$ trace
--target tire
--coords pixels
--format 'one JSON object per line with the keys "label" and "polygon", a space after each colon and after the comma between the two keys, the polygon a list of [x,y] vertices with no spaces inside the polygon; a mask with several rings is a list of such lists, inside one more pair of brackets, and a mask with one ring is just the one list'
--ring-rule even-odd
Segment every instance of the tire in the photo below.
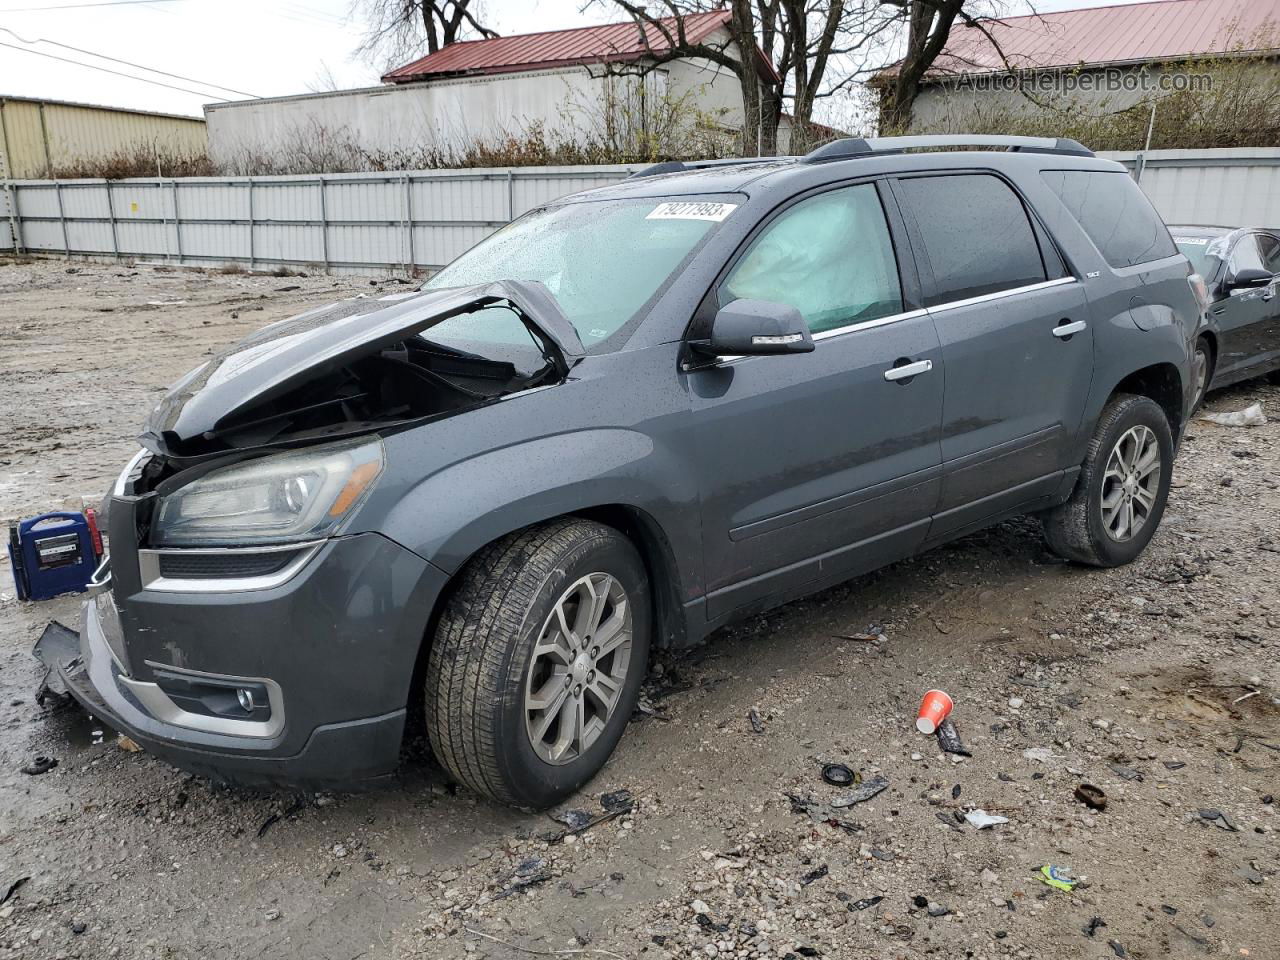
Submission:
{"label": "tire", "polygon": [[1192,408],[1193,413],[1201,407],[1213,375],[1213,350],[1207,338],[1203,336],[1197,339],[1193,354],[1192,371],[1195,382],[1196,391]]}
{"label": "tire", "polygon": [[[1042,514],[1043,528],[1050,550],[1071,561],[1099,567],[1114,567],[1130,563],[1142,553],[1157,529],[1167,501],[1174,451],[1172,433],[1163,408],[1147,397],[1123,394],[1113,397],[1100,416],[1073,493],[1065,503]],[[1150,470],[1130,489],[1119,478],[1127,472],[1124,463],[1117,465],[1118,473],[1108,473],[1113,454],[1124,457],[1134,451],[1140,439],[1148,445],[1137,452],[1140,462],[1146,462],[1148,450],[1158,450],[1158,477],[1151,478]],[[1103,508],[1104,488],[1113,504],[1119,489],[1119,515]],[[1124,508],[1127,493],[1134,506],[1134,521],[1126,526]],[[1139,487],[1150,497],[1150,505],[1144,507],[1145,496],[1132,491]]]}
{"label": "tire", "polygon": [[[546,809],[575,791],[601,769],[624,733],[646,672],[652,625],[650,591],[644,564],[635,547],[618,530],[587,520],[570,518],[521,530],[485,548],[466,567],[439,620],[429,653],[425,685],[425,710],[428,739],[437,758],[460,783],[499,802],[531,809]],[[592,643],[588,600],[601,597],[600,633],[616,627],[606,645],[629,631],[629,646],[624,640],[609,653]],[[615,682],[616,696],[610,709],[601,695]],[[546,709],[531,713],[531,706],[546,701]]]}

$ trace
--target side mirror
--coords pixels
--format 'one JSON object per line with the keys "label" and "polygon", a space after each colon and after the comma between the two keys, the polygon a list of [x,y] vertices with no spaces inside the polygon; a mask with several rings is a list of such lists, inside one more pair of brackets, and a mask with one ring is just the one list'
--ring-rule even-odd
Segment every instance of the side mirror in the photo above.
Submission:
{"label": "side mirror", "polygon": [[710,340],[693,342],[692,346],[704,355],[717,356],[769,355],[813,352],[814,343],[811,333],[801,313],[794,307],[772,301],[737,299],[720,308],[713,320]]}
{"label": "side mirror", "polygon": [[1228,278],[1224,285],[1229,290],[1263,287],[1268,285],[1274,280],[1274,275],[1264,270],[1255,268],[1245,268],[1238,271],[1232,276]]}

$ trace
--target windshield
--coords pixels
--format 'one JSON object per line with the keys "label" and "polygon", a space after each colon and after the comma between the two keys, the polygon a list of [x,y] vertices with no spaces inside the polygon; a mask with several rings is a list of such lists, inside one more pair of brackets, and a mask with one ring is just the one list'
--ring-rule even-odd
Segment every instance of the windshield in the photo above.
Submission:
{"label": "windshield", "polygon": [[[588,349],[618,332],[634,319],[691,255],[705,237],[736,208],[736,203],[685,198],[669,201],[653,198],[583,202],[546,207],[530,212],[490,236],[432,277],[422,289],[466,286],[500,280],[538,281],[546,286]],[[508,309],[493,308],[433,326],[425,335],[432,341],[476,350],[479,344],[521,344],[533,348],[527,330]]]}
{"label": "windshield", "polygon": [[1211,281],[1216,273],[1218,264],[1217,258],[1211,256],[1207,251],[1213,237],[1174,236],[1174,241],[1179,251],[1185,255],[1191,263],[1194,271],[1207,281]]}

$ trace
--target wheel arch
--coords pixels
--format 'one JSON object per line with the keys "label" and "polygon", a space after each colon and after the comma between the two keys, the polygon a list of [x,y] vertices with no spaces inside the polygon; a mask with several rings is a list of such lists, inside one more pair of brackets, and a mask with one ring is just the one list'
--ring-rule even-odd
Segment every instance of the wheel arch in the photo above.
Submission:
{"label": "wheel arch", "polygon": [[1180,436],[1185,424],[1185,408],[1186,404],[1185,389],[1181,372],[1175,364],[1162,361],[1131,372],[1118,382],[1109,392],[1103,404],[1103,409],[1117,394],[1132,394],[1147,397],[1159,405],[1167,417],[1175,442]]}

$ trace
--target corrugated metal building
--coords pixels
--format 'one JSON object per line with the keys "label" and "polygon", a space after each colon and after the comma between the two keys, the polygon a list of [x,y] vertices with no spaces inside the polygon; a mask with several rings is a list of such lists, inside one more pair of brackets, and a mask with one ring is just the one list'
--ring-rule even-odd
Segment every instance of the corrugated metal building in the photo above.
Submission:
{"label": "corrugated metal building", "polygon": [[[1050,106],[1058,110],[1086,108],[1089,112],[1114,113],[1156,95],[1178,90],[1183,78],[1163,75],[1168,67],[1203,58],[1250,56],[1269,58],[1259,69],[1274,73],[1280,48],[1280,0],[1161,0],[981,20],[978,26],[956,24],[943,51],[925,78],[912,112],[912,127],[934,131],[971,128],[978,114],[1029,113]],[[872,78],[872,86],[885,91],[897,65]]]}
{"label": "corrugated metal building", "polygon": [[204,155],[207,151],[206,123],[203,119],[119,108],[41,99],[0,96],[0,159],[9,176],[15,178],[51,177],[60,169],[86,161],[109,158],[143,149],[166,156]]}

